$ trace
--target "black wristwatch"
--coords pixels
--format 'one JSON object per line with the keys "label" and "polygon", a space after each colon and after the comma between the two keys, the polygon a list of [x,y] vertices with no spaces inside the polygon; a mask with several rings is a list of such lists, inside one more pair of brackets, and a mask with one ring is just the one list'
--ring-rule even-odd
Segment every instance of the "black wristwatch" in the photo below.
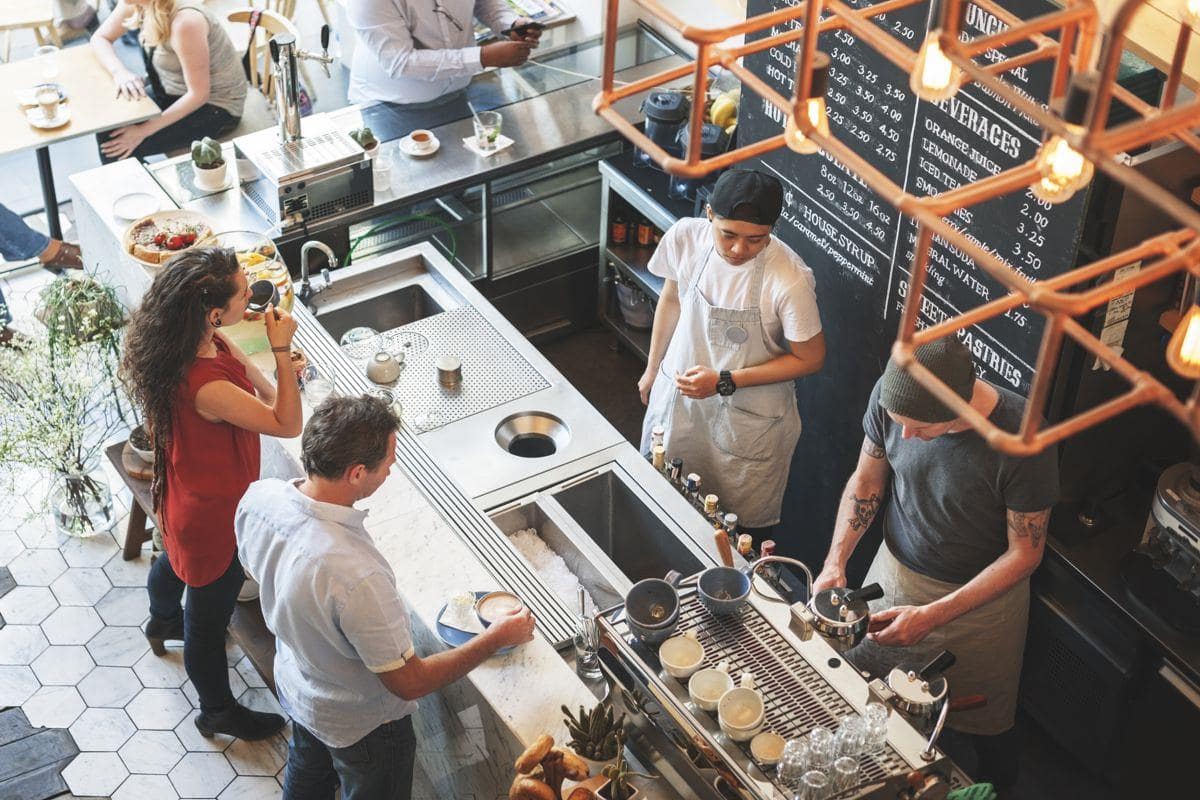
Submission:
{"label": "black wristwatch", "polygon": [[731,372],[727,370],[723,370],[719,372],[719,379],[716,388],[717,392],[722,396],[729,396],[733,394],[737,388],[735,383],[732,378]]}

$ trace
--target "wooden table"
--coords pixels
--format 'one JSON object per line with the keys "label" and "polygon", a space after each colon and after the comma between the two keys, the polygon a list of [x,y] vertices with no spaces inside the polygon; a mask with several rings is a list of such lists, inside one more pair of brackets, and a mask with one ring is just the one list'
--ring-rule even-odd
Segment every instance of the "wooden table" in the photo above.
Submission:
{"label": "wooden table", "polygon": [[90,46],[84,45],[61,50],[57,55],[59,76],[55,79],[66,92],[71,118],[64,126],[50,130],[37,129],[28,123],[15,94],[45,81],[39,59],[33,58],[0,65],[0,152],[1,156],[36,148],[41,186],[51,237],[61,239],[62,234],[58,216],[58,206],[48,148],[54,143],[144,121],[162,113],[149,97],[136,100],[117,99],[115,85],[109,73],[97,59]]}
{"label": "wooden table", "polygon": [[4,52],[3,61],[8,61],[10,56],[11,34],[14,30],[31,29],[38,45],[53,44],[61,48],[62,43],[54,22],[53,0],[4,0],[0,5],[0,31],[4,31]]}

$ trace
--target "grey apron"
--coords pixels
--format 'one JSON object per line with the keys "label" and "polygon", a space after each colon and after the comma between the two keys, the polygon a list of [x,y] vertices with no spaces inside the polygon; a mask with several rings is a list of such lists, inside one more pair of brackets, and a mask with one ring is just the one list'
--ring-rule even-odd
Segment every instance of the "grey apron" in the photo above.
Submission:
{"label": "grey apron", "polygon": [[716,395],[701,400],[684,396],[675,384],[674,376],[696,365],[731,371],[764,363],[773,358],[759,306],[764,277],[764,258],[761,252],[754,262],[746,309],[719,308],[709,304],[697,286],[715,251],[710,245],[702,265],[680,296],[680,317],[651,390],[643,427],[641,451],[649,454],[651,431],[656,424],[665,427],[664,442],[668,458],[682,457],[684,473],[699,473],[704,493],[719,494],[722,507],[737,514],[742,526],[761,527],[777,524],[792,457],[801,429],[792,381],[737,389],[731,397]]}
{"label": "grey apron", "polygon": [[[946,675],[952,697],[984,694],[988,703],[981,708],[949,714],[947,726],[967,734],[996,735],[1014,726],[1029,607],[1029,581],[1027,577],[992,601],[934,630],[918,644],[908,647],[885,647],[866,640],[845,654],[856,667],[881,677],[900,662],[928,663],[941,649],[949,649],[958,659]],[[878,582],[883,588],[885,597],[871,603],[872,612],[899,605],[924,605],[947,595],[960,586],[922,575],[902,565],[883,543],[875,557],[864,584]]]}

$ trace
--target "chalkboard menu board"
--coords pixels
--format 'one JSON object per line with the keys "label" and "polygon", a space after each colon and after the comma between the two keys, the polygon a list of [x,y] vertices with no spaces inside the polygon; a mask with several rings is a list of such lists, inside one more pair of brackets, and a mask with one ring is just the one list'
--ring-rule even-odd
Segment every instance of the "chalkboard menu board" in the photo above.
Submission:
{"label": "chalkboard menu board", "polygon": [[[854,465],[862,435],[861,419],[871,388],[886,363],[908,287],[917,226],[826,154],[801,155],[785,148],[744,164],[776,174],[785,183],[785,211],[775,233],[797,251],[814,271],[829,353],[822,373],[801,382],[798,393],[804,430],[794,461],[783,523],[788,531],[820,525],[814,549],[786,547],[813,558],[822,557],[842,487]],[[909,90],[908,75],[844,29],[821,33],[818,45],[831,59],[827,104],[831,132],[907,191],[918,196],[937,194],[1032,159],[1042,139],[1038,126],[982,87],[972,84],[940,104],[921,101]],[[1030,278],[1045,279],[1073,267],[1086,193],[1054,207],[1021,191],[953,213],[947,221]],[[1023,307],[967,330],[963,336],[986,380],[1027,395],[1043,328],[1043,317]],[[935,237],[919,323],[933,324],[1004,295],[1004,290],[956,248]],[[799,42],[747,56],[746,66],[787,97],[792,94]],[[739,145],[778,135],[784,120],[775,107],[744,90],[739,115]],[[930,26],[928,2],[875,18],[875,24],[914,51]],[[1046,102],[1053,62],[1044,62],[1014,71],[1007,80],[1039,102]],[[1001,30],[1004,23],[978,7],[968,4],[964,29],[973,35]],[[1055,8],[1043,0],[1012,0],[1004,5],[1019,17],[1028,18]],[[748,0],[748,14],[754,15],[797,3],[786,0]],[[845,0],[853,8],[869,7],[867,0]]]}

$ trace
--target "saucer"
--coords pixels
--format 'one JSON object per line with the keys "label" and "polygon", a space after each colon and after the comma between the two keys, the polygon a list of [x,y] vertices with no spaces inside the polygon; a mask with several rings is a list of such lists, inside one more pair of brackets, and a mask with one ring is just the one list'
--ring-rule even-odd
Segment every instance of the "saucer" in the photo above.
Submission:
{"label": "saucer", "polygon": [[65,105],[60,105],[58,114],[53,118],[47,119],[43,114],[40,107],[27,109],[25,113],[26,118],[30,125],[36,128],[46,130],[59,128],[70,122],[71,116],[69,107]]}
{"label": "saucer", "polygon": [[29,108],[37,107],[38,104],[36,98],[37,93],[44,88],[52,88],[56,90],[59,96],[60,103],[67,101],[67,95],[65,89],[58,83],[49,82],[35,85],[31,87],[19,89],[14,91],[18,101],[22,106]]}
{"label": "saucer", "polygon": [[[446,604],[443,605],[436,615],[435,629],[439,639],[449,647],[457,647],[467,643],[478,634],[461,630],[457,628],[442,623],[441,619],[446,610]],[[506,654],[515,649],[515,645],[497,650],[498,655]],[[491,592],[475,591],[476,601]]]}
{"label": "saucer", "polygon": [[416,148],[410,137],[407,136],[399,140],[398,145],[401,152],[410,157],[420,158],[429,156],[437,152],[440,147],[440,140],[433,138],[433,146],[425,150],[420,150]]}
{"label": "saucer", "polygon": [[152,214],[160,209],[160,200],[153,195],[143,192],[134,192],[119,197],[113,204],[113,215],[127,221],[132,221]]}

